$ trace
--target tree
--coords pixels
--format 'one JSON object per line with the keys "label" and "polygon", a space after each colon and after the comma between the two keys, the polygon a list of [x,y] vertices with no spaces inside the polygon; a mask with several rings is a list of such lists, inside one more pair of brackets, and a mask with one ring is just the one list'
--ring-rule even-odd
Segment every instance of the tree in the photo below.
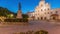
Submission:
{"label": "tree", "polygon": [[22,14],[23,18],[26,19],[28,18],[28,15],[26,14]]}
{"label": "tree", "polygon": [[16,15],[17,14],[11,11],[6,8],[2,7],[0,7],[0,16],[5,16],[6,18],[8,14],[13,14],[15,17]]}

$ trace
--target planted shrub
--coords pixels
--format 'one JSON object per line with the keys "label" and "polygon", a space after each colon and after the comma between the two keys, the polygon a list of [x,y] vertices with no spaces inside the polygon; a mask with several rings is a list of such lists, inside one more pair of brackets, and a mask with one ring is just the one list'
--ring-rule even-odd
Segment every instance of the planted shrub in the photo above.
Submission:
{"label": "planted shrub", "polygon": [[28,22],[28,19],[6,19],[3,21],[8,22]]}

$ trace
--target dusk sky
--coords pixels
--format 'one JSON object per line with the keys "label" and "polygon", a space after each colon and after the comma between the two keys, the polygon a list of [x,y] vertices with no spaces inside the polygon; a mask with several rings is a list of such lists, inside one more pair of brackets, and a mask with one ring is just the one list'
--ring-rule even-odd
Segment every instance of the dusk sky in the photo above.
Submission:
{"label": "dusk sky", "polygon": [[[15,14],[18,10],[18,3],[20,2],[22,7],[23,8],[21,8],[23,13],[27,13],[29,10],[30,12],[34,11],[35,7],[39,4],[40,0],[0,0],[0,7],[4,7],[7,8],[13,12],[15,12]],[[46,2],[50,3],[52,9],[55,8],[60,8],[60,0],[46,0]]]}

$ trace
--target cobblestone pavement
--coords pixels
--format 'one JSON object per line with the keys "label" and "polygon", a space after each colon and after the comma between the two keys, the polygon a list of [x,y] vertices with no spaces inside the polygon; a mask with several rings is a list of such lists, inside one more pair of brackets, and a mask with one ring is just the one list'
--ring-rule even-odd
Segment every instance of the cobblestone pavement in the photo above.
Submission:
{"label": "cobblestone pavement", "polygon": [[30,31],[34,30],[33,31],[41,30],[45,30],[49,32],[49,34],[60,34],[60,24],[56,22],[52,22],[44,21],[30,21],[28,25],[3,25],[5,26],[0,25],[0,34],[11,34],[17,32],[25,32],[29,30]]}

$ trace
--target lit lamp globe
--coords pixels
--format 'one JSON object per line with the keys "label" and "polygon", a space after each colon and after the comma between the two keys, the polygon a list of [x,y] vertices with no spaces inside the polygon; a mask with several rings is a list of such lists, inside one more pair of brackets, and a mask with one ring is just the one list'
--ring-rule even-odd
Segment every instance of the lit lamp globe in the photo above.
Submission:
{"label": "lit lamp globe", "polygon": [[10,14],[11,19],[14,15],[12,14]]}

